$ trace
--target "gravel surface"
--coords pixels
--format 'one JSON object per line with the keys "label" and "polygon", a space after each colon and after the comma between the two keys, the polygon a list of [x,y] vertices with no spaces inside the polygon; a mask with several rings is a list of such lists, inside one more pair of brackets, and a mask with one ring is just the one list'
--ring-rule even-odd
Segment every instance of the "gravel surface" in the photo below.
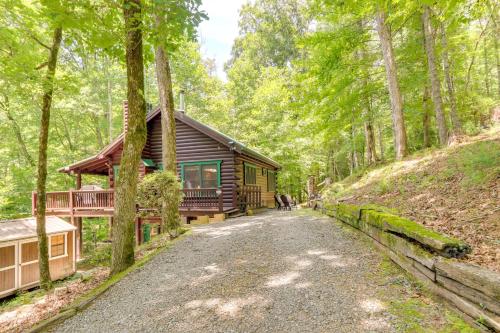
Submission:
{"label": "gravel surface", "polygon": [[379,278],[381,262],[388,262],[365,238],[329,218],[309,215],[303,212],[277,212],[273,211],[251,217],[243,217],[216,224],[195,227],[192,235],[180,241],[172,248],[161,253],[142,268],[119,282],[85,310],[53,329],[58,332],[389,332],[398,331],[398,319],[388,307],[392,299],[399,300],[412,286],[401,287],[401,280],[394,284],[384,282]]}

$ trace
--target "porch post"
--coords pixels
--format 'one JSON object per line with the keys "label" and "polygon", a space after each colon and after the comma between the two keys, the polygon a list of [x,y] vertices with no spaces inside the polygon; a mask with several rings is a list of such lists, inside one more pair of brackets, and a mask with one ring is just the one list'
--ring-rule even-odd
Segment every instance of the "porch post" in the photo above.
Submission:
{"label": "porch post", "polygon": [[223,194],[222,187],[219,187],[218,193],[219,191],[220,193],[218,199],[219,213],[223,212]]}
{"label": "porch post", "polygon": [[[74,223],[77,227],[77,258],[80,259],[83,253],[82,229],[83,228],[82,224],[83,224],[82,217],[74,217],[74,208],[73,210],[74,202],[74,197],[70,190],[71,202],[71,212]],[[76,176],[76,190],[81,190],[82,184],[82,177],[81,172],[82,171],[78,170]],[[72,223],[73,225],[73,220]]]}
{"label": "porch post", "polygon": [[76,180],[76,190],[80,190],[82,186],[82,180],[81,171],[79,170],[77,171]]}

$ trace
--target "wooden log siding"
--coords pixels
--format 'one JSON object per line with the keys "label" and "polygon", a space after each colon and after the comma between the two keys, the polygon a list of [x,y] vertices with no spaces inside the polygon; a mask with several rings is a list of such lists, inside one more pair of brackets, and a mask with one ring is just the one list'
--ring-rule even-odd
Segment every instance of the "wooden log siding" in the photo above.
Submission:
{"label": "wooden log siding", "polygon": [[271,208],[275,206],[275,200],[274,198],[275,192],[268,191],[268,186],[267,173],[262,176],[262,169],[276,171],[275,167],[262,163],[254,159],[244,156],[237,156],[236,159],[236,168],[235,166],[237,180],[237,184],[240,189],[241,190],[244,185],[244,162],[249,163],[257,167],[256,174],[256,185],[261,188],[261,202],[263,206]]}
{"label": "wooden log siding", "polygon": [[[176,148],[178,168],[178,172],[180,175],[180,162],[221,160],[221,185],[223,192],[223,204],[225,208],[237,206],[233,201],[233,191],[235,179],[235,170],[234,153],[227,147],[208,136],[176,119]],[[144,158],[149,158],[159,165],[162,161],[161,154],[162,154],[161,131],[160,115],[158,115],[148,123],[148,138],[144,152],[145,152]]]}

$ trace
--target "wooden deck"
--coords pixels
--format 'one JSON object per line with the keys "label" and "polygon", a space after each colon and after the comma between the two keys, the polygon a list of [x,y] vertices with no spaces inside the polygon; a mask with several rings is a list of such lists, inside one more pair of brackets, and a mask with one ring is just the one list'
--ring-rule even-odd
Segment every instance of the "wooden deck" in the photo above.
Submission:
{"label": "wooden deck", "polygon": [[[111,217],[114,213],[114,190],[75,190],[52,192],[46,193],[46,214],[49,215],[65,217]],[[181,215],[191,216],[221,213],[229,213],[237,210],[240,207],[225,205],[223,199],[224,195],[222,189],[204,188],[206,189],[184,189],[184,198],[179,208]],[[32,215],[36,214],[37,207],[36,192],[32,193]],[[251,196],[253,202],[248,204],[249,207],[258,206],[257,202],[259,195],[255,194]],[[138,210],[149,210],[146,208],[138,208]],[[250,189],[255,192],[258,189]]]}

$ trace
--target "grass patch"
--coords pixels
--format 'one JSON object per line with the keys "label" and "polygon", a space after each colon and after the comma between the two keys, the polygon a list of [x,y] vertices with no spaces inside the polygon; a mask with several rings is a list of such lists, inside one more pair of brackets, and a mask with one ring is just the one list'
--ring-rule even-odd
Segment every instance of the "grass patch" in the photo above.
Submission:
{"label": "grass patch", "polygon": [[454,333],[458,332],[463,333],[478,333],[481,331],[480,330],[472,327],[468,324],[461,318],[457,315],[453,313],[450,312],[446,314],[446,319],[447,323],[446,327],[445,327],[438,331],[440,333]]}
{"label": "grass patch", "polygon": [[478,186],[484,184],[500,175],[500,142],[494,141],[480,141],[465,147],[461,148],[449,157],[448,161],[448,169],[444,174],[448,176],[452,176],[455,174],[461,174],[463,177],[460,183],[464,187]]}
{"label": "grass patch", "polygon": [[409,332],[426,332],[427,330],[423,327],[424,321],[424,315],[421,310],[427,305],[420,300],[412,298],[404,301],[390,302],[389,312],[396,316],[398,319],[395,325],[398,331]]}
{"label": "grass patch", "polygon": [[41,289],[36,289],[31,291],[21,291],[14,295],[7,297],[0,301],[0,312],[8,311],[15,308],[19,306],[30,304],[34,302],[34,300],[38,299],[44,296],[47,293]]}
{"label": "grass patch", "polygon": [[78,269],[88,269],[93,267],[102,266],[109,267],[111,263],[111,256],[112,248],[110,243],[108,244],[103,244],[91,251],[83,252],[86,253],[86,257],[77,263]]}

